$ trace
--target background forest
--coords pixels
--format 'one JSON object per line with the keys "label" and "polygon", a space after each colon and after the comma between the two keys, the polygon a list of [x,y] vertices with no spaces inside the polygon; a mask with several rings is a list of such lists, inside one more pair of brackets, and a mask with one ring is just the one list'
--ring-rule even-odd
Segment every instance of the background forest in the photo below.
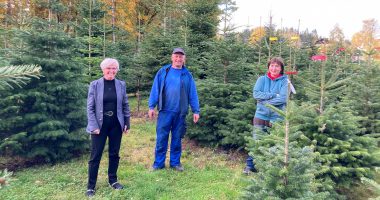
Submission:
{"label": "background forest", "polygon": [[[121,68],[118,78],[126,81],[129,96],[137,99],[133,117],[145,117],[146,101],[155,74],[162,65],[170,62],[170,55],[173,47],[183,47],[187,54],[186,64],[196,79],[201,108],[201,117],[198,125],[188,124],[187,138],[201,145],[236,151],[250,151],[258,161],[258,173],[243,192],[242,199],[345,199],[344,191],[363,178],[373,179],[380,164],[379,138],[380,128],[380,83],[377,79],[380,73],[380,43],[378,22],[374,19],[363,19],[363,28],[349,40],[345,39],[342,29],[338,26],[333,27],[328,39],[320,37],[316,30],[300,30],[290,27],[278,28],[270,16],[262,26],[238,32],[230,21],[232,14],[237,8],[233,0],[24,0],[1,0],[0,5],[0,156],[0,170],[10,166],[14,162],[4,158],[16,157],[34,163],[55,163],[65,161],[88,152],[89,140],[84,128],[86,124],[86,96],[89,82],[102,76],[99,64],[105,57],[113,57],[119,60]],[[285,121],[274,126],[268,135],[257,141],[250,140],[252,129],[251,121],[254,115],[256,102],[252,97],[252,88],[257,78],[266,72],[266,63],[272,56],[279,56],[285,59],[287,73],[296,89],[296,94],[290,95]]]}

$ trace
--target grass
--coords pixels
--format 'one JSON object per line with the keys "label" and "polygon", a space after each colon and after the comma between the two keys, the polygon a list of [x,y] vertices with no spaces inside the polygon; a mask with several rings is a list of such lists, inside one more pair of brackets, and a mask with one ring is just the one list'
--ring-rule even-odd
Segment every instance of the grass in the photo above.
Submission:
{"label": "grass", "polygon": [[[238,199],[242,191],[248,184],[248,178],[241,173],[245,163],[244,156],[232,152],[228,153],[210,148],[203,148],[196,146],[193,142],[185,140],[183,146],[182,163],[186,170],[181,173],[167,168],[153,173],[149,170],[154,159],[155,133],[155,122],[144,119],[144,113],[137,113],[141,118],[133,118],[131,123],[132,127],[131,132],[123,138],[120,153],[121,158],[118,172],[119,182],[126,186],[126,190],[114,191],[107,184],[108,153],[106,149],[103,155],[99,172],[96,195],[93,199],[157,199],[161,200],[172,199],[190,200],[215,199],[221,200],[230,199]],[[90,152],[82,157],[54,165],[35,166],[15,172],[9,185],[0,189],[0,199],[20,200],[59,199],[85,199],[84,193],[86,189],[87,179],[87,164]],[[375,196],[367,185],[360,184],[345,192],[349,200],[362,200]],[[129,98],[132,113],[136,113],[137,102],[135,97]],[[147,100],[143,99],[141,111],[147,113]],[[0,157],[0,164],[9,162],[9,158]],[[375,181],[380,182],[380,177],[378,173]]]}
{"label": "grass", "polygon": [[[182,161],[186,171],[181,173],[168,168],[153,172],[149,170],[154,159],[155,133],[155,123],[141,118],[132,120],[132,130],[128,135],[123,137],[120,154],[121,158],[118,173],[119,182],[125,185],[126,189],[119,191],[112,190],[107,184],[108,151],[104,152],[99,172],[96,195],[93,199],[217,199],[237,199],[240,195],[242,190],[248,183],[247,178],[240,173],[244,164],[243,160],[222,152],[218,152],[214,149],[197,147],[189,141],[184,141]],[[83,199],[87,181],[87,168],[88,154],[81,157],[64,163],[53,165],[38,166],[15,172],[9,186],[1,190],[0,199],[23,199]]]}

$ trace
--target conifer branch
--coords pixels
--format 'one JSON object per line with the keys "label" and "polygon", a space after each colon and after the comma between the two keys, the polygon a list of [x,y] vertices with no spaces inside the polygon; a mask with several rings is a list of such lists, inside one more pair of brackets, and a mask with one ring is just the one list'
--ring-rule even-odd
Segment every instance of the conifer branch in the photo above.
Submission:
{"label": "conifer branch", "polygon": [[[375,193],[380,194],[380,184],[379,184],[373,180],[365,177],[361,177],[362,184],[363,183],[364,183],[370,186],[374,189]],[[379,196],[375,198],[370,198],[370,200],[376,200],[380,199],[380,196]]]}
{"label": "conifer branch", "polygon": [[346,83],[352,78],[349,77],[347,78],[346,78],[342,80],[340,80],[330,84],[326,84],[326,89],[328,90],[334,88],[340,87],[344,85]]}
{"label": "conifer branch", "polygon": [[37,78],[41,77],[41,67],[37,65],[20,65],[18,66],[10,66],[0,67],[0,90],[5,90],[3,89],[9,88],[14,89],[13,85],[15,85],[21,88],[23,86],[21,85],[26,85],[26,82],[30,80],[32,78]]}
{"label": "conifer branch", "polygon": [[307,81],[307,80],[302,78],[299,76],[297,76],[296,79],[301,81],[301,82],[306,85],[305,87],[307,88],[308,85],[311,89],[319,90],[320,89],[320,85],[315,84],[310,82],[311,81]]}
{"label": "conifer branch", "polygon": [[267,103],[266,105],[265,103],[265,106],[271,109],[276,112],[283,117],[286,117],[286,115],[285,111],[282,110],[277,108],[278,107],[276,107],[272,105]]}

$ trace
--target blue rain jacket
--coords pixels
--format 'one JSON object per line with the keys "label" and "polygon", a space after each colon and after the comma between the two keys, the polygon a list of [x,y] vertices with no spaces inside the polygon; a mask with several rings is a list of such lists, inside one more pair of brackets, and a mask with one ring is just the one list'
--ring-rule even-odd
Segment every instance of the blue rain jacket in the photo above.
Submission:
{"label": "blue rain jacket", "polygon": [[287,95],[288,91],[288,77],[285,75],[283,75],[274,80],[272,80],[266,75],[258,78],[255,85],[253,89],[253,96],[257,101],[257,106],[255,116],[257,118],[268,121],[273,122],[282,118],[278,113],[265,106],[265,104],[270,104],[282,110],[284,110],[286,106]]}
{"label": "blue rain jacket", "polygon": [[[181,75],[181,80],[180,103],[180,114],[185,116],[188,112],[188,108],[190,104],[191,109],[194,114],[199,114],[200,110],[199,105],[198,95],[197,94],[195,82],[191,74],[184,65]],[[170,69],[172,65],[169,64],[162,67],[157,73],[154,80],[151,91],[148,105],[150,109],[154,109],[158,105],[158,111],[161,111],[164,104],[163,102],[164,100],[163,90],[166,76]]]}

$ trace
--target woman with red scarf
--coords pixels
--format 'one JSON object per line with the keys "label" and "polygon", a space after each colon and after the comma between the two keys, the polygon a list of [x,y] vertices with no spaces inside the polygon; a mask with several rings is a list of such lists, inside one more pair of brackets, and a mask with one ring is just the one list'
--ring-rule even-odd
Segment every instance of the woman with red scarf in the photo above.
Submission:
{"label": "woman with red scarf", "polygon": [[[284,75],[284,64],[283,59],[278,57],[274,57],[267,63],[268,70],[267,74],[258,78],[255,85],[253,89],[253,96],[257,101],[257,105],[255,115],[253,121],[254,129],[253,134],[254,140],[256,137],[256,132],[258,129],[267,132],[267,128],[272,126],[270,125],[277,120],[281,120],[282,118],[278,113],[265,106],[265,104],[270,104],[282,110],[284,110],[286,106],[287,97],[288,89],[288,79],[287,75]],[[247,159],[247,164],[243,172],[243,173],[248,174],[251,172],[256,172],[256,170],[253,161],[253,157],[249,156]]]}

